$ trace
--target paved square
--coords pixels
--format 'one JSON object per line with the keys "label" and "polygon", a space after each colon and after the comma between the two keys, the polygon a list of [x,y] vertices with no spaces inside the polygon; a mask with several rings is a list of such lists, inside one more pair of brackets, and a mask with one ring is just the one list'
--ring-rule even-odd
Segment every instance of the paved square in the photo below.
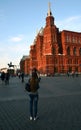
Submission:
{"label": "paved square", "polygon": [[[29,99],[28,94],[29,93],[25,92],[24,87],[25,83],[21,83],[21,80],[17,78],[19,77],[14,77],[10,79],[10,84],[8,85],[6,85],[0,81],[0,130],[80,130],[81,128],[81,77],[75,77],[75,78],[64,76],[66,77],[42,77],[40,84],[39,95],[39,100],[38,111],[39,119],[36,121],[30,121],[29,118]],[[25,78],[25,82],[29,79]]]}

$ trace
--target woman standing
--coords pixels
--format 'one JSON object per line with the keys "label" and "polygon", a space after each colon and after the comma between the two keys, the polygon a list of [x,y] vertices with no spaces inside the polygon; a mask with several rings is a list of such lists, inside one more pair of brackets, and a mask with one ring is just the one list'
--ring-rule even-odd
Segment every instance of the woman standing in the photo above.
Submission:
{"label": "woman standing", "polygon": [[38,74],[34,71],[32,71],[32,76],[29,81],[30,85],[30,90],[29,94],[30,100],[30,106],[29,104],[30,108],[30,120],[36,120],[37,119],[38,105],[38,93],[39,83],[37,75]]}

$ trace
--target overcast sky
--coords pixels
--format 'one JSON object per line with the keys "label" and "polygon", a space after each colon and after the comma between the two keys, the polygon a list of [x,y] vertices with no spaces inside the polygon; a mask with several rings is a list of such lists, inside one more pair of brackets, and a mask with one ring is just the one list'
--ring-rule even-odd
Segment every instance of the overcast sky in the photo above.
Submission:
{"label": "overcast sky", "polygon": [[[48,10],[48,0],[25,0],[0,0],[0,68],[7,67],[9,66],[7,64],[11,62],[15,65],[19,65],[20,59],[21,59],[23,55],[29,55],[30,46],[33,42],[35,38],[38,29],[39,31],[41,27],[45,27],[46,20],[45,22]],[[77,32],[81,32],[81,0],[50,0],[51,6],[51,12],[55,19],[55,23],[59,30],[68,30]]]}

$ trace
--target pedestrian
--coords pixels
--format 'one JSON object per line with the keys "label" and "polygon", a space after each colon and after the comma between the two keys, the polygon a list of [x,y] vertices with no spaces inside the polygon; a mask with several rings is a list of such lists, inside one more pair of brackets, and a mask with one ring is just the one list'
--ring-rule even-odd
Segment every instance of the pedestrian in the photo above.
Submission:
{"label": "pedestrian", "polygon": [[68,78],[70,74],[68,70],[67,74]]}
{"label": "pedestrian", "polygon": [[75,72],[73,70],[72,72],[72,76],[74,79],[75,75]]}
{"label": "pedestrian", "polygon": [[24,81],[24,73],[22,71],[21,76],[21,80],[23,84]]}
{"label": "pedestrian", "polygon": [[30,120],[35,120],[33,121],[37,120],[38,116],[37,118],[38,106],[38,101],[39,97],[38,93],[39,83],[36,72],[34,71],[32,71],[32,74],[30,80],[29,78],[30,88],[29,96],[30,100],[29,104],[30,116]]}
{"label": "pedestrian", "polygon": [[5,73],[4,70],[1,74],[1,78],[2,82],[3,83],[5,79]]}
{"label": "pedestrian", "polygon": [[19,71],[18,76],[20,80],[20,78],[21,75]]}
{"label": "pedestrian", "polygon": [[5,83],[6,85],[9,84],[10,75],[8,71],[5,75]]}

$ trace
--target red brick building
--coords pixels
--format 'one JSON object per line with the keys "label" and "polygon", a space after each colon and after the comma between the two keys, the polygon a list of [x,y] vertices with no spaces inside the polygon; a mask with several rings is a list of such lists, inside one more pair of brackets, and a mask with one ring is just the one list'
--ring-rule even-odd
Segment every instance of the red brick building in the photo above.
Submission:
{"label": "red brick building", "polygon": [[28,56],[24,59],[22,58],[20,62],[20,67],[22,72],[23,70],[25,74],[30,73],[31,69],[35,67],[40,73],[45,74],[50,74],[52,75],[56,73],[67,73],[68,71],[71,72],[81,72],[81,33],[77,32],[75,32],[67,30],[59,31],[59,30],[56,26],[54,22],[54,17],[52,15],[52,11],[51,13],[50,7],[49,7],[46,19],[46,23],[45,27],[40,29],[40,30],[35,38],[33,45],[30,46],[30,49],[29,56]]}

